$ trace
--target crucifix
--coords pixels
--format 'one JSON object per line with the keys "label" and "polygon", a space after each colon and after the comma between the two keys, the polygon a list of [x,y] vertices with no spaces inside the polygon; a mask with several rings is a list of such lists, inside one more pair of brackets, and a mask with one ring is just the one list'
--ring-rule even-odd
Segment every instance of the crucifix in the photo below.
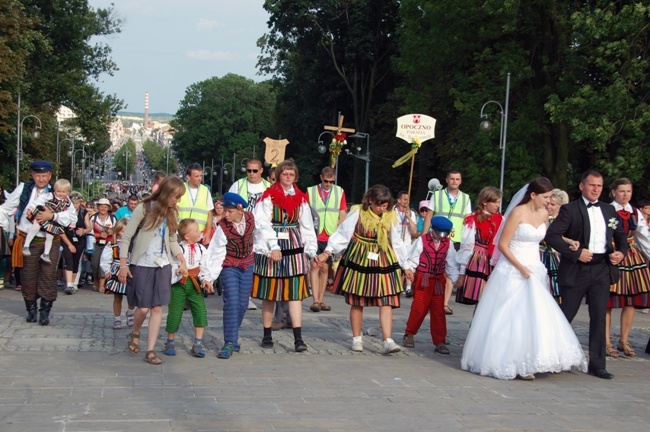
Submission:
{"label": "crucifix", "polygon": [[[347,144],[346,137],[346,133],[354,133],[356,129],[347,128],[343,128],[344,117],[339,111],[338,116],[338,126],[324,126],[325,130],[333,134],[333,139],[329,146],[330,152],[330,164],[332,168],[337,167],[338,156],[340,155],[343,146]],[[335,130],[335,133],[330,132]]]}

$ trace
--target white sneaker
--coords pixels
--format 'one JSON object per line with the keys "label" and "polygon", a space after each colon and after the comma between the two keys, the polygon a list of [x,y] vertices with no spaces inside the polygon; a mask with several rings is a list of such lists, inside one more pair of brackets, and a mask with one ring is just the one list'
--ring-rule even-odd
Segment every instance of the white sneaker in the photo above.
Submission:
{"label": "white sneaker", "polygon": [[356,336],[358,337],[353,337],[352,346],[352,351],[358,352],[362,352],[363,350],[363,341],[362,336]]}
{"label": "white sneaker", "polygon": [[382,354],[385,355],[393,353],[400,352],[401,348],[396,344],[392,338],[388,338],[383,342],[382,347]]}
{"label": "white sneaker", "polygon": [[251,298],[249,298],[249,302],[248,305],[247,310],[257,310],[257,306],[253,303]]}
{"label": "white sneaker", "polygon": [[31,256],[31,253],[28,247],[27,248],[23,248],[22,251],[23,255],[26,256]]}
{"label": "white sneaker", "polygon": [[40,258],[43,261],[50,264],[53,262],[50,259],[49,254],[42,254]]}

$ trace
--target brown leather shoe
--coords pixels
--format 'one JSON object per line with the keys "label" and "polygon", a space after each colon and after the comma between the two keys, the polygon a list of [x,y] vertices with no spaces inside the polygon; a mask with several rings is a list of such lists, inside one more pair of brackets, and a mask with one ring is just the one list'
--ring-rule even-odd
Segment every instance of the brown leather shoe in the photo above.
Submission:
{"label": "brown leather shoe", "polygon": [[403,341],[403,346],[406,347],[410,348],[414,348],[414,335],[408,334],[404,334]]}

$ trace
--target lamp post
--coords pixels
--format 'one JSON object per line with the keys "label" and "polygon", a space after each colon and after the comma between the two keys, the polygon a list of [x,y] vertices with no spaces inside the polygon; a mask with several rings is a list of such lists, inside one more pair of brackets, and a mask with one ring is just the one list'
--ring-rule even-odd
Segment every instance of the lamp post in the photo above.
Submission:
{"label": "lamp post", "polygon": [[[88,156],[83,159],[82,160],[82,181],[85,174],[84,171],[84,167],[85,163],[88,159],[92,160],[92,164],[90,166],[91,170],[92,182],[90,181],[87,182],[88,193],[87,195],[90,200],[91,185],[93,181],[94,183],[94,172],[96,164],[96,162],[95,158],[91,156]],[[83,187],[82,189],[82,194],[83,192]]]}
{"label": "lamp post", "polygon": [[[323,135],[329,134],[332,138],[332,140],[335,136],[336,135],[332,132],[328,131],[325,131],[321,132],[318,138],[318,151],[320,154],[324,154],[328,152],[329,147],[322,139]],[[335,166],[335,184],[338,184],[338,157],[337,155]]]}
{"label": "lamp post", "polygon": [[[223,197],[223,181],[224,175],[228,175],[227,167],[229,164],[232,172],[232,181],[234,184],[234,164],[228,163],[224,163],[224,158],[223,154],[221,159],[220,174],[220,193]],[[234,163],[234,158],[233,161]]]}
{"label": "lamp post", "polygon": [[502,151],[500,181],[500,189],[503,193],[504,183],[505,157],[506,153],[507,126],[509,103],[510,74],[508,71],[507,76],[506,85],[505,110],[499,102],[492,100],[488,101],[481,107],[480,118],[483,119],[480,124],[480,129],[484,131],[488,131],[492,129],[492,124],[488,118],[487,114],[484,114],[484,108],[490,104],[495,104],[499,107],[501,116],[499,147]]}
{"label": "lamp post", "polygon": [[[72,148],[72,150],[68,151],[68,154],[71,158],[71,185],[74,189],[73,179],[74,180],[75,158],[75,154],[80,151],[82,152],[82,161],[85,157],[85,146],[84,144],[81,148],[77,149]],[[83,171],[82,169],[81,182],[81,190],[83,193]]]}
{"label": "lamp post", "polygon": [[166,175],[169,175],[169,163],[170,151],[171,143],[169,142],[167,143],[166,162]]}
{"label": "lamp post", "polygon": [[[60,148],[61,144],[65,142],[70,142],[71,144],[71,150],[67,152],[69,157],[70,155],[71,157],[71,151],[73,151],[75,146],[75,141],[80,137],[78,137],[72,136],[74,137],[67,138],[61,139],[63,140],[58,141],[58,146],[57,159],[60,164],[60,154],[59,156]],[[70,181],[71,183],[71,187],[74,188],[73,179],[74,168],[74,164],[72,161],[71,170],[71,177]],[[57,172],[58,174],[58,170],[57,168]]]}
{"label": "lamp post", "polygon": [[40,136],[40,132],[38,130],[42,128],[42,123],[39,117],[33,115],[29,115],[20,120],[20,94],[19,97],[19,110],[18,112],[19,120],[17,148],[16,163],[16,187],[19,183],[20,162],[23,156],[23,129],[24,121],[29,118],[34,118],[38,121],[38,125],[32,135],[34,138],[38,138]]}
{"label": "lamp post", "polygon": [[129,153],[128,148],[125,147],[125,180],[129,181],[128,180],[128,155]]}
{"label": "lamp post", "polygon": [[[347,138],[361,138],[366,140],[366,155],[350,152],[350,150],[346,148],[346,153],[359,159],[365,161],[365,189],[364,194],[368,190],[369,186],[369,172],[371,156],[370,157],[369,138],[369,133],[357,132]],[[360,147],[357,147],[357,151],[360,152]]]}
{"label": "lamp post", "polygon": [[204,166],[203,175],[203,181],[204,185],[206,182],[205,178],[207,174],[208,175],[206,170],[207,170],[211,173],[209,174],[210,178],[210,190],[212,193],[213,184],[214,170],[213,166]]}

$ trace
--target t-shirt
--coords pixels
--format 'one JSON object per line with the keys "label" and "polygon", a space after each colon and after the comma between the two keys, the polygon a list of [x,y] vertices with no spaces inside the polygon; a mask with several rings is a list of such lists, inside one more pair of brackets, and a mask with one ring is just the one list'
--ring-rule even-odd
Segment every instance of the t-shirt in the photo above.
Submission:
{"label": "t-shirt", "polygon": [[128,208],[128,206],[123,206],[116,211],[114,217],[118,220],[125,218],[128,220],[130,220],[132,216],[133,211]]}

